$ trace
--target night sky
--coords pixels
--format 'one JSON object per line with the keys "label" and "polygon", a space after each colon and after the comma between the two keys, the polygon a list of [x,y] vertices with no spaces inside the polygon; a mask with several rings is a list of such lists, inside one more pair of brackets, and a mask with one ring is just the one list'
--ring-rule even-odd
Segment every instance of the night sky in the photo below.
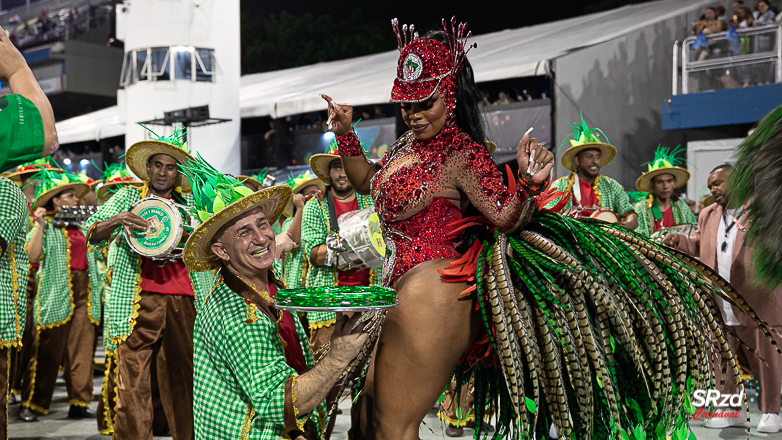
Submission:
{"label": "night sky", "polygon": [[534,1],[484,0],[440,2],[398,2],[369,0],[359,1],[355,0],[333,1],[307,0],[279,1],[251,0],[241,0],[242,12],[254,15],[278,14],[283,11],[297,15],[307,12],[317,15],[327,14],[337,17],[343,14],[347,15],[355,9],[361,9],[367,19],[389,21],[388,31],[391,32],[390,20],[396,16],[401,23],[414,23],[421,34],[437,25],[443,17],[448,19],[455,15],[458,21],[467,21],[473,33],[478,34],[527,26],[582,15],[586,13],[613,8],[632,3],[639,3],[644,0],[558,0]]}

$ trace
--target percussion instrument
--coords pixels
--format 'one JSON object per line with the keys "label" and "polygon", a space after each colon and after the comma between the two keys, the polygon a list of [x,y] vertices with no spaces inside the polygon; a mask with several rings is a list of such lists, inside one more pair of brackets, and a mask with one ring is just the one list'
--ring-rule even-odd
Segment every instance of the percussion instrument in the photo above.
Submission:
{"label": "percussion instrument", "polygon": [[130,235],[126,234],[126,239],[132,250],[141,255],[163,263],[181,258],[184,246],[183,237],[185,231],[190,232],[194,229],[192,225],[187,206],[175,203],[170,200],[151,195],[131,205],[131,212],[148,221],[149,225],[148,229],[144,231],[132,231]]}
{"label": "percussion instrument", "polygon": [[341,215],[338,220],[339,232],[330,234],[327,238],[326,243],[329,248],[336,253],[336,264],[339,270],[347,270],[358,267],[374,268],[383,266],[386,248],[382,233],[379,218],[373,207],[361,210],[353,211]]}
{"label": "percussion instrument", "polygon": [[678,233],[693,238],[697,230],[697,223],[682,223],[684,224],[675,225],[669,228],[665,228],[655,232],[650,235],[650,240],[658,244],[662,244],[663,238],[667,235],[673,233]]}
{"label": "percussion instrument", "polygon": [[615,213],[608,209],[598,209],[590,214],[589,217],[590,218],[601,220],[610,223],[614,223],[614,224],[619,222],[619,217]]}
{"label": "percussion instrument", "polygon": [[51,221],[54,226],[62,227],[73,226],[83,226],[88,219],[97,212],[98,208],[99,207],[87,205],[88,206],[82,205],[81,206],[61,207],[53,216]]}
{"label": "percussion instrument", "polygon": [[619,218],[617,214],[608,209],[597,206],[587,207],[579,207],[577,206],[572,208],[566,215],[573,218],[591,218],[605,221],[609,223],[619,223]]}
{"label": "percussion instrument", "polygon": [[276,177],[275,177],[271,175],[267,175],[261,184],[261,188],[259,189],[266,189],[271,187],[275,185],[276,183]]}
{"label": "percussion instrument", "polygon": [[340,312],[359,312],[390,309],[397,306],[397,294],[393,289],[382,287],[350,286],[334,287],[287,289],[278,290],[275,299],[277,308],[294,312],[323,311]]}

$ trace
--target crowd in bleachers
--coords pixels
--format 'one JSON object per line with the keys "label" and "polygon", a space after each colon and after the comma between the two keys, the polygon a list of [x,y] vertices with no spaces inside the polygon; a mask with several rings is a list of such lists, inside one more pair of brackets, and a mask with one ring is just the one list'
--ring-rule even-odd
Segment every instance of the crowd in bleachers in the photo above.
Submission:
{"label": "crowd in bleachers", "polygon": [[23,49],[50,42],[66,40],[84,34],[94,27],[102,24],[109,20],[114,9],[108,4],[91,4],[93,5],[73,6],[56,10],[42,10],[39,16],[30,20],[25,20],[17,14],[10,17],[2,26],[9,34],[17,48]]}

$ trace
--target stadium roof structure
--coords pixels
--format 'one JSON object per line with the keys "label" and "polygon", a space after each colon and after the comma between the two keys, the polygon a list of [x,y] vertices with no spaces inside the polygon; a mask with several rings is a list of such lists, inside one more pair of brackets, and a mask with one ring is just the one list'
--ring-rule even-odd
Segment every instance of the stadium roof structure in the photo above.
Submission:
{"label": "stadium roof structure", "polygon": [[[714,0],[659,0],[543,24],[473,36],[478,47],[470,52],[469,58],[475,72],[477,82],[482,82],[545,75],[550,61],[579,49],[596,45],[711,5]],[[323,110],[327,107],[319,94],[328,94],[338,102],[349,103],[356,106],[390,102],[390,93],[396,73],[398,50],[382,53],[282,70],[241,76],[240,93],[241,118],[269,116],[275,118]],[[125,133],[125,124],[120,122],[119,109],[115,106],[57,123],[60,142],[64,144],[121,135]]]}

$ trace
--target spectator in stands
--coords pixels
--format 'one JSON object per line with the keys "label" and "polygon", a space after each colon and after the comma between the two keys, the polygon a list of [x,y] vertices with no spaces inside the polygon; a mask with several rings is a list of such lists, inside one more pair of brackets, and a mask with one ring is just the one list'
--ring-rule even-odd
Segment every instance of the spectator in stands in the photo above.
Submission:
{"label": "spectator in stands", "polygon": [[752,10],[749,7],[742,5],[739,10],[738,18],[739,28],[745,28],[753,26],[754,18],[752,14]]}
{"label": "spectator in stands", "polygon": [[493,105],[496,105],[507,104],[513,101],[505,91],[500,91],[498,96],[498,100],[493,103]]}
{"label": "spectator in stands", "polygon": [[729,28],[728,21],[725,16],[725,14],[726,10],[724,6],[720,5],[719,5],[715,7],[715,10],[717,14],[717,19],[721,22],[723,31],[727,31]]}
{"label": "spectator in stands", "polygon": [[737,0],[732,3],[732,7],[733,13],[734,15],[738,16],[739,12],[741,7],[744,6],[744,2],[741,0]]}
{"label": "spectator in stands", "polygon": [[756,26],[772,24],[775,18],[775,13],[771,9],[769,4],[767,0],[758,0],[757,5],[758,10],[756,11],[758,14],[754,20]]}
{"label": "spectator in stands", "polygon": [[723,31],[722,22],[717,17],[717,12],[714,7],[710,7],[705,10],[703,19],[696,22],[693,28],[693,35],[696,35],[701,32],[705,34],[719,33]]}
{"label": "spectator in stands", "polygon": [[374,118],[378,119],[387,117],[382,105],[375,105],[374,108]]}
{"label": "spectator in stands", "polygon": [[486,106],[491,105],[490,101],[489,100],[487,92],[483,90],[480,91],[481,97],[481,101],[482,105]]}

